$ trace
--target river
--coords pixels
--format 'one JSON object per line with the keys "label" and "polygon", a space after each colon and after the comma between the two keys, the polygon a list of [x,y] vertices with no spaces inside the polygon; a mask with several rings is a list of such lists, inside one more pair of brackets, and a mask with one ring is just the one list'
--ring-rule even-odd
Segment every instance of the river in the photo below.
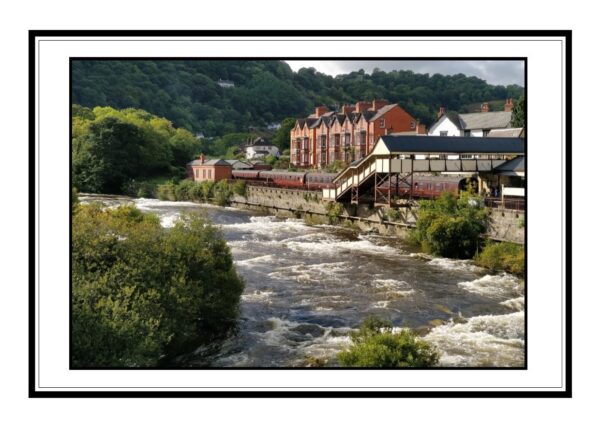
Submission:
{"label": "river", "polygon": [[129,199],[122,197],[82,196],[81,202],[101,201],[109,205],[133,202],[143,211],[158,214],[164,227],[172,227],[181,212],[203,211],[220,227],[231,249],[237,271],[245,280],[239,323],[235,333],[213,348],[202,347],[180,359],[181,365],[195,367],[290,367],[306,365],[308,357],[328,359],[328,366],[336,366],[335,354],[350,344],[349,332],[356,328],[369,314],[393,321],[394,327],[412,327],[440,350],[440,365],[451,367],[522,367],[524,363],[524,294],[523,281],[509,274],[490,274],[469,261],[434,258],[417,252],[396,238],[357,234],[341,228],[330,226],[309,226],[296,219],[283,219],[244,210],[185,202],[170,202],[151,199]]}

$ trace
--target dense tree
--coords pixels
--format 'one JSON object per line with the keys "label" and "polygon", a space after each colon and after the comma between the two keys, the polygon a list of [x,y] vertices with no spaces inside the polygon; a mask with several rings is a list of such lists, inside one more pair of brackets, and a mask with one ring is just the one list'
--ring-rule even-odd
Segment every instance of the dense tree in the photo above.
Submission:
{"label": "dense tree", "polygon": [[289,149],[290,145],[290,131],[294,128],[296,120],[295,118],[285,118],[281,123],[281,127],[277,131],[271,142],[278,147],[281,152],[286,149]]}
{"label": "dense tree", "polygon": [[184,173],[186,163],[193,159],[203,148],[202,142],[187,130],[175,128],[169,120],[158,117],[143,110],[130,108],[122,110],[117,110],[111,107],[97,107],[92,110],[78,105],[72,105],[72,147],[73,157],[72,161],[74,185],[80,190],[87,192],[121,193],[127,183],[131,180],[145,179],[163,175],[181,177]]}
{"label": "dense tree", "polygon": [[74,210],[72,236],[72,362],[75,367],[154,367],[162,356],[177,354],[186,342],[196,339],[200,335],[213,335],[229,327],[235,320],[243,284],[234,269],[230,252],[219,230],[201,216],[185,216],[171,229],[162,228],[156,216],[142,213],[136,208],[129,206],[112,209],[104,209],[97,205],[78,205]]}
{"label": "dense tree", "polygon": [[73,144],[73,173],[75,186],[84,191],[112,193],[118,193],[127,179],[141,174],[143,169],[142,156],[141,152],[144,140],[141,130],[133,124],[127,123],[115,117],[105,117],[96,122],[90,124],[88,132],[75,140]]}
{"label": "dense tree", "polygon": [[515,105],[513,109],[512,114],[511,125],[514,127],[525,127],[525,117],[526,109],[525,96],[521,96]]}
{"label": "dense tree", "polygon": [[[448,111],[461,111],[464,105],[520,97],[524,88],[515,85],[493,86],[476,77],[468,77],[463,74],[450,76],[419,74],[409,71],[386,71],[376,70],[369,75],[362,70],[333,77],[319,72],[312,68],[303,68],[294,73],[284,61],[265,60],[259,61],[206,60],[141,61],[123,60],[77,60],[72,62],[72,101],[85,107],[104,105],[116,108],[140,108],[170,120],[177,126],[195,132],[202,132],[207,136],[221,136],[227,133],[246,131],[249,126],[260,127],[272,122],[279,122],[287,117],[301,117],[311,112],[316,104],[335,105],[379,98],[398,103],[422,122],[429,125],[435,118],[439,106],[445,106]],[[222,88],[217,83],[220,78],[234,81],[234,88]]]}

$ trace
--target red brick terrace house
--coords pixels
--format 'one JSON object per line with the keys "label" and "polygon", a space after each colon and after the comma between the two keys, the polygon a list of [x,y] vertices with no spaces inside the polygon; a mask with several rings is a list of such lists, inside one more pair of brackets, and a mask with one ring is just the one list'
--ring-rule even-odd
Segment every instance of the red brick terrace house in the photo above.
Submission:
{"label": "red brick terrace house", "polygon": [[383,100],[374,100],[370,102],[358,102],[354,105],[344,105],[340,112],[330,111],[324,106],[320,106],[315,109],[315,113],[303,119],[298,119],[295,126],[290,133],[291,146],[290,150],[291,156],[290,161],[293,166],[319,168],[332,164],[336,160],[348,163],[362,158],[368,154],[380,136],[391,133],[404,132],[427,133],[423,126],[418,125],[418,121],[397,104],[389,104]]}
{"label": "red brick terrace house", "polygon": [[203,154],[197,159],[187,164],[188,177],[196,182],[208,181],[216,181],[224,179],[230,179],[232,167],[230,163],[220,159],[206,161]]}

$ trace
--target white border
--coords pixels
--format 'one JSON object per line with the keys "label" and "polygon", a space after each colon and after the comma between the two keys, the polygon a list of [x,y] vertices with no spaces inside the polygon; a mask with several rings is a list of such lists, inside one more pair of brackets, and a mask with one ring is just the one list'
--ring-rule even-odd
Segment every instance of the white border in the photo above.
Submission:
{"label": "white border", "polygon": [[[139,36],[118,42],[100,38],[84,41],[74,41],[83,37],[41,37],[36,44],[36,69],[39,73],[39,86],[36,91],[36,107],[40,113],[36,125],[36,169],[39,174],[36,188],[39,202],[36,207],[37,235],[40,257],[36,259],[36,299],[39,315],[36,331],[40,350],[36,355],[36,387],[39,391],[62,390],[138,390],[142,387],[164,390],[259,390],[275,389],[280,390],[375,390],[564,390],[564,383],[564,321],[562,296],[564,291],[564,255],[560,240],[548,240],[548,229],[563,229],[560,208],[549,208],[545,170],[564,170],[564,83],[564,40],[519,37],[515,39],[486,37],[486,41],[475,41],[465,37],[426,39],[422,37],[388,37],[366,40],[362,37],[342,40],[338,37],[319,37],[319,42],[296,37],[281,41],[260,37],[230,39],[189,37],[160,41],[155,36],[141,41]],[[141,56],[196,57],[211,56],[290,57],[291,50],[299,57],[363,56],[356,52],[368,52],[368,56],[415,57],[463,56],[494,57],[508,56],[528,58],[528,322],[528,370],[384,371],[279,370],[93,371],[69,371],[68,366],[68,226],[69,120],[68,75],[69,57],[102,56]]]}

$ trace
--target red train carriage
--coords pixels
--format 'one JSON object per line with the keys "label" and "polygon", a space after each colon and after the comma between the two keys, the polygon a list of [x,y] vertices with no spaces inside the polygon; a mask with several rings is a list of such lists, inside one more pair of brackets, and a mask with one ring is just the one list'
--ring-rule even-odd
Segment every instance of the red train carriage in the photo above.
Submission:
{"label": "red train carriage", "polygon": [[259,180],[259,175],[260,171],[258,170],[233,170],[232,173],[232,179],[251,180]]}
{"label": "red train carriage", "polygon": [[260,180],[261,180],[267,183],[272,183],[277,186],[293,188],[302,188],[304,185],[304,179],[305,173],[301,172],[291,172],[284,170],[273,170],[269,171],[260,171],[259,174]]}
{"label": "red train carriage", "polygon": [[[475,178],[462,176],[442,175],[444,176],[423,176],[415,175],[412,180],[413,189],[411,196],[421,198],[434,198],[439,196],[444,192],[449,192],[458,193],[467,189],[469,185],[474,185],[477,189],[477,182]],[[400,182],[399,187],[399,196],[407,196],[410,192],[410,185],[404,182]],[[392,192],[396,193],[396,188],[392,185]]]}
{"label": "red train carriage", "polygon": [[333,180],[337,175],[337,173],[328,173],[308,172],[305,176],[305,185],[308,190],[318,190],[326,188],[334,188]]}

